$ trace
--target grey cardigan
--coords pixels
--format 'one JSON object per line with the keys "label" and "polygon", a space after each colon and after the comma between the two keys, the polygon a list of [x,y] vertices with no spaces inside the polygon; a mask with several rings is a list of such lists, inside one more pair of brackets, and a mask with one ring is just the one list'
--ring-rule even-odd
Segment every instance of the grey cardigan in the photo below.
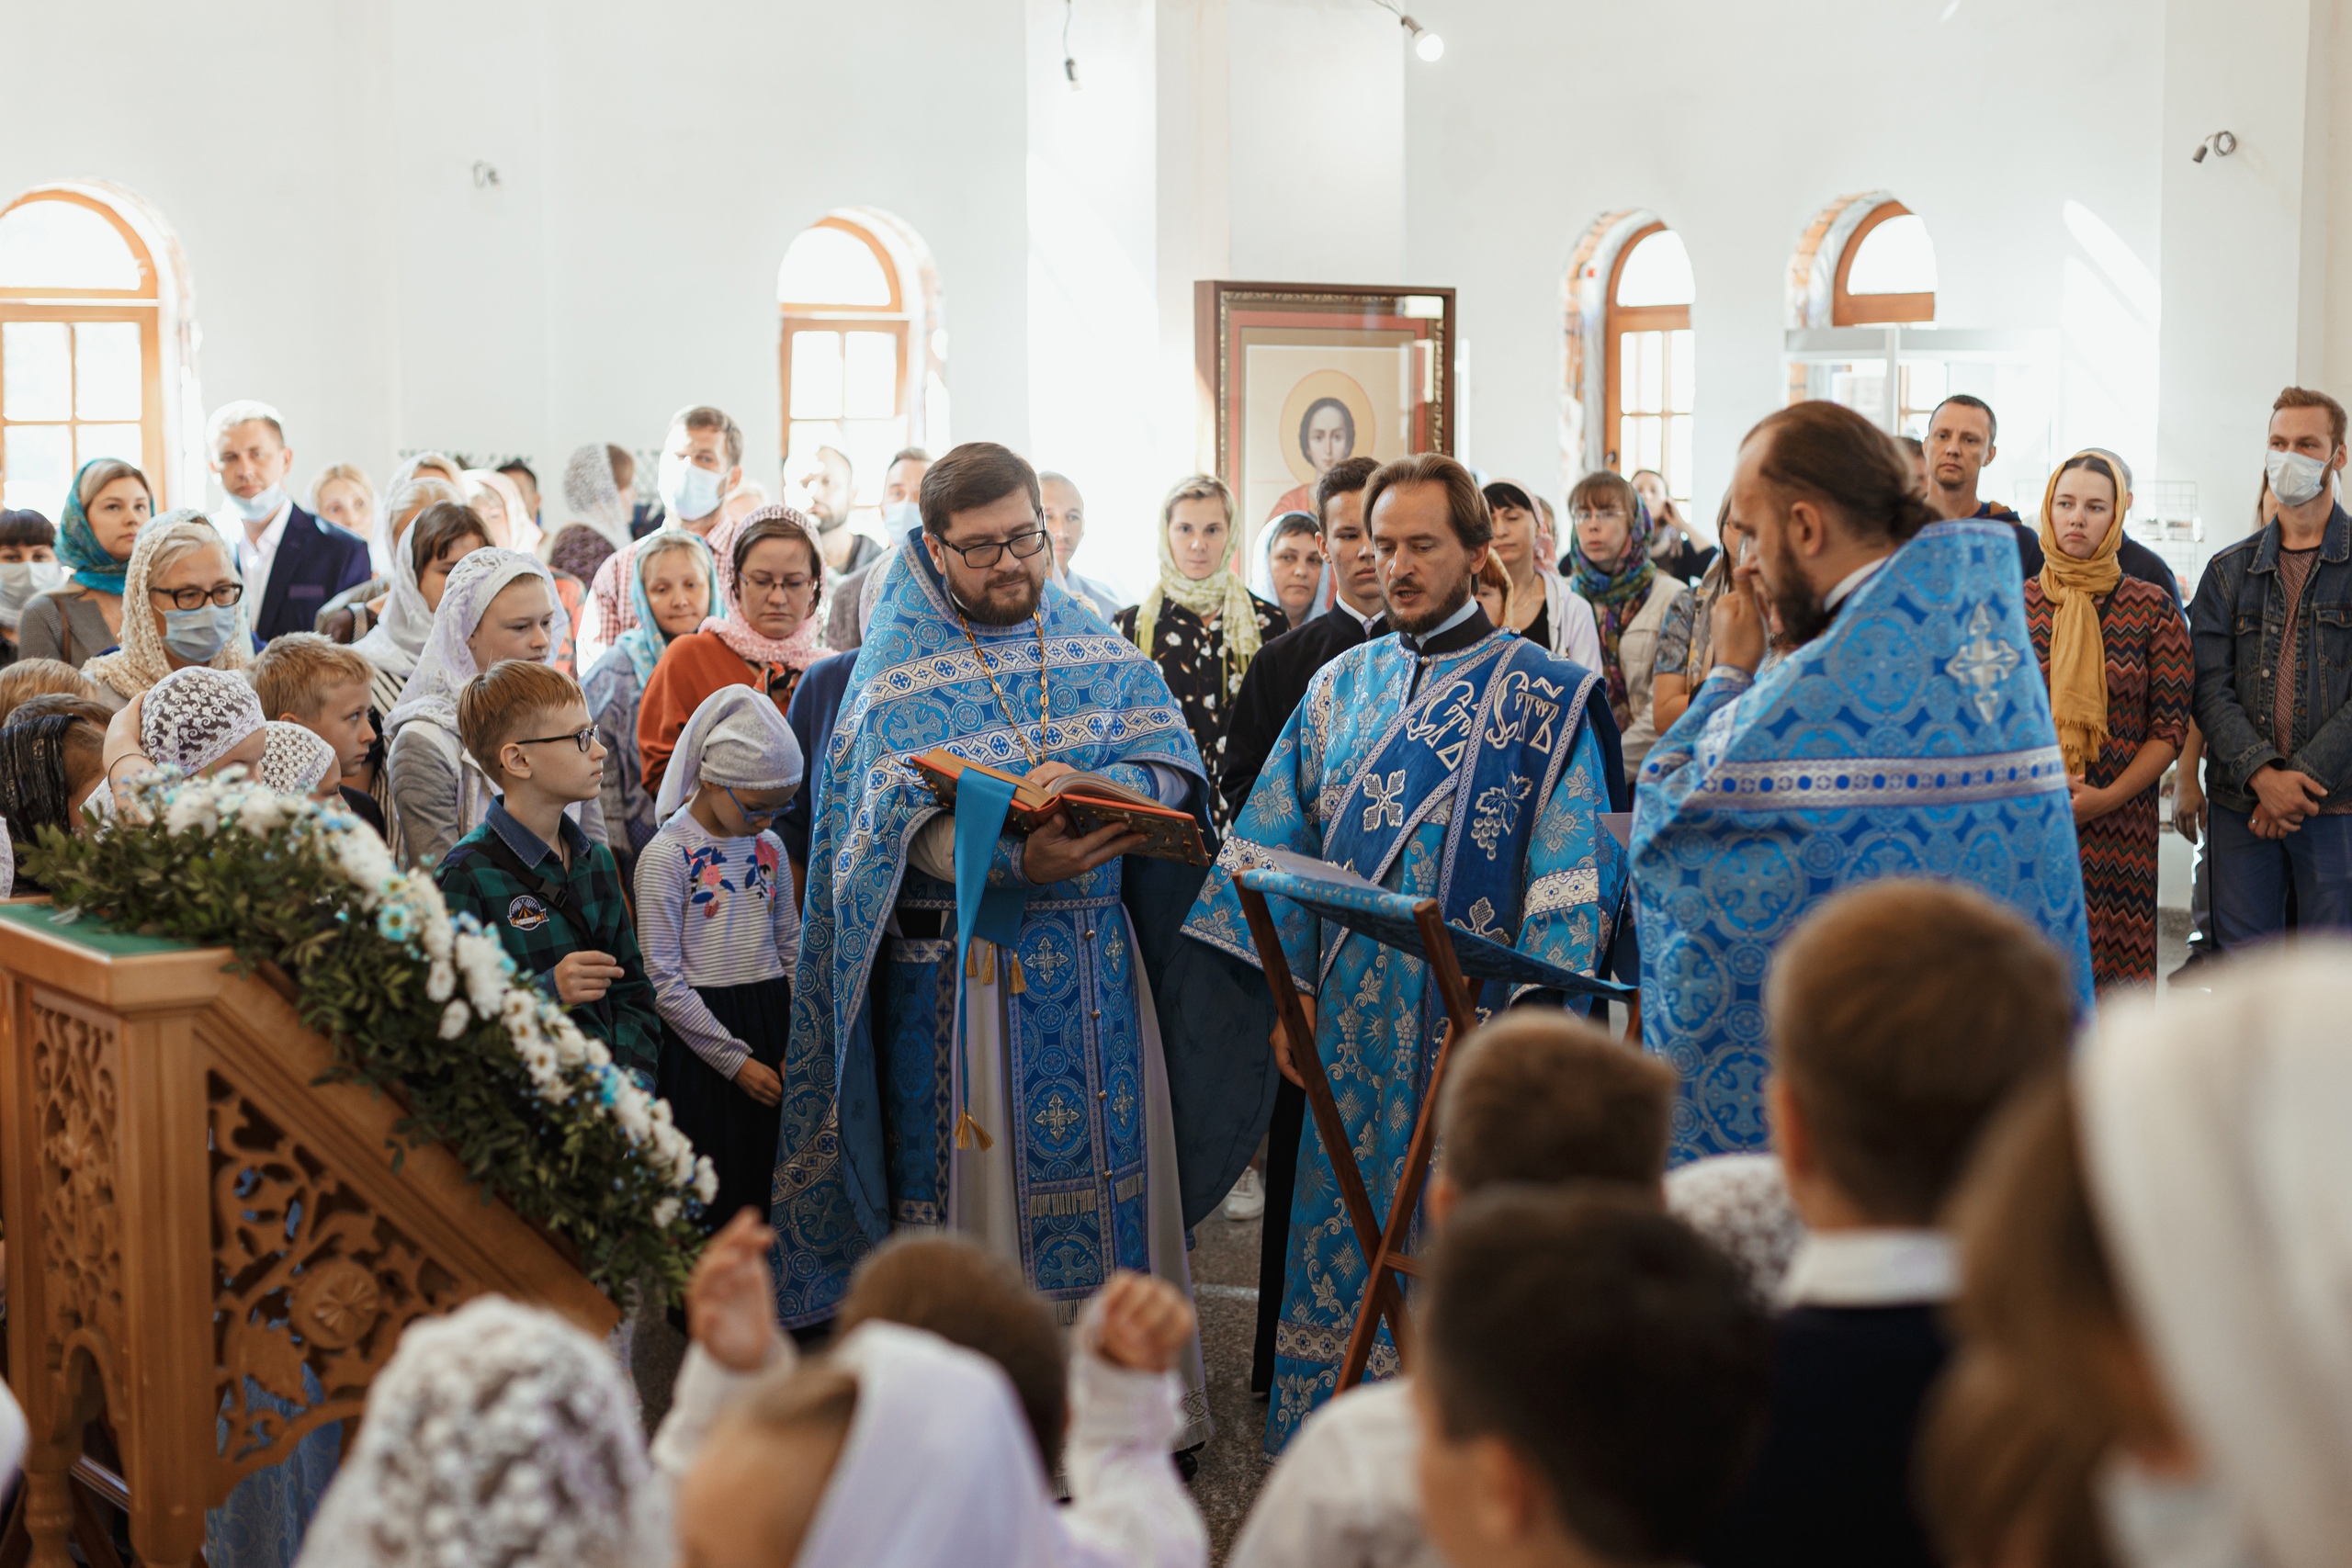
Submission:
{"label": "grey cardigan", "polygon": [[77,588],[50,590],[35,596],[27,604],[19,624],[19,657],[59,660],[78,669],[93,658],[116,647],[119,639],[109,628],[95,599],[85,591]]}

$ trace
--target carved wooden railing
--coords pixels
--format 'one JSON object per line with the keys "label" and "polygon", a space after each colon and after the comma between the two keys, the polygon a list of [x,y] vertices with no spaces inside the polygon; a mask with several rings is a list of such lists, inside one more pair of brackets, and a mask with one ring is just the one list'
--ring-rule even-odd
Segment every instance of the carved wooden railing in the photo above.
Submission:
{"label": "carved wooden railing", "polygon": [[66,1544],[81,1504],[71,1479],[89,1421],[103,1413],[119,1446],[132,1545],[142,1563],[176,1568],[200,1552],[206,1516],[245,1476],[282,1460],[321,1425],[356,1416],[406,1324],[490,1291],[545,1304],[601,1337],[618,1313],[555,1242],[467,1180],[457,1158],[440,1146],[412,1149],[394,1171],[396,1102],[354,1084],[318,1085],[332,1049],[263,978],[230,972],[228,953],[51,923],[46,905],[0,905],[0,1198],[6,1216],[9,1382],[32,1428],[22,1510],[35,1568],[71,1568]]}

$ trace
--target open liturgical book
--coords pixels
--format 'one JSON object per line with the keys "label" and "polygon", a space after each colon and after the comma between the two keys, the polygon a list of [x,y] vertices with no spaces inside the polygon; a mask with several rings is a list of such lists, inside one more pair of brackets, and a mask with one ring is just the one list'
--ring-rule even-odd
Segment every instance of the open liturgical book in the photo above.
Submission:
{"label": "open liturgical book", "polygon": [[1096,773],[1065,773],[1040,786],[1014,774],[935,749],[906,759],[906,763],[928,783],[944,807],[954,809],[957,780],[968,770],[1012,783],[1015,791],[1005,818],[1005,830],[1024,836],[1056,816],[1067,812],[1072,829],[1083,836],[1114,822],[1143,837],[1146,843],[1134,853],[1201,866],[1211,863],[1195,820],[1189,813],[1164,806]]}

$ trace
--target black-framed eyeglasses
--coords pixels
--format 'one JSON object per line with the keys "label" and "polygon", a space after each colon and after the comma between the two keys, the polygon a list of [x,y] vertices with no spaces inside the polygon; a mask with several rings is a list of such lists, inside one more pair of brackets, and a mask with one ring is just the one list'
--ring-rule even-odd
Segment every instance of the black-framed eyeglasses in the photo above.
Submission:
{"label": "black-framed eyeglasses", "polygon": [[232,607],[241,601],[243,591],[242,583],[227,582],[209,589],[190,586],[174,590],[150,589],[151,597],[168,598],[175,607],[182,611],[194,611],[209,604],[218,607]]}
{"label": "black-framed eyeglasses", "polygon": [[582,754],[587,754],[597,740],[596,728],[592,724],[573,732],[549,737],[518,739],[512,743],[522,745],[547,744],[568,741],[575,744]]}
{"label": "black-framed eyeglasses", "polygon": [[1050,541],[1048,535],[1042,527],[1018,534],[1004,541],[992,541],[967,546],[958,545],[941,537],[938,543],[960,555],[969,568],[981,569],[994,566],[1008,548],[1016,558],[1029,558],[1039,553]]}

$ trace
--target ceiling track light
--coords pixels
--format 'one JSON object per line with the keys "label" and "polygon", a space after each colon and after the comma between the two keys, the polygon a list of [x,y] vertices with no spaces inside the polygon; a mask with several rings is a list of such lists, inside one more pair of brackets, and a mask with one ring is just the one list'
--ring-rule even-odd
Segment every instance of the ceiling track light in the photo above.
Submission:
{"label": "ceiling track light", "polygon": [[1410,39],[1415,52],[1424,62],[1434,62],[1442,57],[1445,46],[1441,36],[1426,28],[1392,0],[1374,0],[1396,17]]}

